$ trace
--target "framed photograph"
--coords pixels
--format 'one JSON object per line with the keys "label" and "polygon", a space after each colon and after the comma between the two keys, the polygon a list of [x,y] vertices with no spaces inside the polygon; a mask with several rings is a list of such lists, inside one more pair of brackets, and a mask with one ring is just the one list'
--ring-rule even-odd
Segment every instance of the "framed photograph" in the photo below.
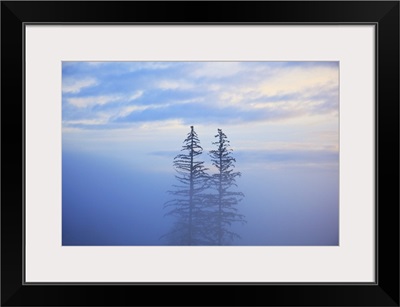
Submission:
{"label": "framed photograph", "polygon": [[1,109],[2,113],[1,302],[3,306],[339,306],[399,306],[399,1],[353,1],[161,2],[147,1],[33,2],[3,1],[1,5]]}

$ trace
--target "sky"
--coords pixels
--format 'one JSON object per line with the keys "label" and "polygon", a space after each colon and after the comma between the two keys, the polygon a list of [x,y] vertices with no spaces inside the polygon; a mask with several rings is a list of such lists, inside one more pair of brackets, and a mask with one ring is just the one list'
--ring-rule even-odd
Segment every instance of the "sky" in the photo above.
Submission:
{"label": "sky", "polygon": [[246,216],[247,224],[231,226],[242,237],[232,245],[339,245],[339,62],[62,62],[62,115],[63,245],[164,245],[161,236],[169,229],[171,222],[164,214],[163,204],[171,197],[166,193],[175,183],[173,159],[179,153],[190,127],[194,126],[203,148],[202,158],[212,170],[208,153],[218,129],[222,129],[229,139],[236,163],[235,171],[241,172],[237,189],[246,195],[237,208]]}

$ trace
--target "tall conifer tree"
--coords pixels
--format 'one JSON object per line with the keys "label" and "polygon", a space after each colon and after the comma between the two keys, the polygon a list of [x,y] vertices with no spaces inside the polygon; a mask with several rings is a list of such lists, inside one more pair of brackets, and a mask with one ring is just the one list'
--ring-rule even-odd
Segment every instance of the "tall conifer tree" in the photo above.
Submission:
{"label": "tall conifer tree", "polygon": [[237,222],[245,223],[245,216],[238,212],[237,206],[244,196],[242,192],[234,191],[237,186],[236,182],[236,178],[241,176],[241,172],[234,172],[234,166],[235,159],[232,155],[233,150],[229,148],[230,146],[229,141],[221,129],[218,129],[218,133],[215,136],[218,140],[212,143],[218,148],[209,152],[212,163],[216,168],[217,172],[211,176],[210,181],[211,193],[209,196],[209,205],[212,212],[213,219],[214,241],[216,245],[224,245],[229,244],[234,238],[241,238],[238,234],[230,230],[232,223]]}
{"label": "tall conifer tree", "polygon": [[204,193],[206,189],[208,176],[204,164],[200,159],[203,149],[200,145],[200,140],[192,125],[189,133],[188,133],[181,150],[182,153],[177,155],[174,159],[173,165],[178,174],[175,176],[179,184],[173,186],[174,190],[168,192],[176,198],[165,203],[163,207],[169,209],[168,215],[174,216],[176,219],[171,231],[164,236],[169,239],[169,243],[173,245],[208,245],[204,232],[208,229],[205,223],[207,220],[207,214],[204,208],[205,198]]}

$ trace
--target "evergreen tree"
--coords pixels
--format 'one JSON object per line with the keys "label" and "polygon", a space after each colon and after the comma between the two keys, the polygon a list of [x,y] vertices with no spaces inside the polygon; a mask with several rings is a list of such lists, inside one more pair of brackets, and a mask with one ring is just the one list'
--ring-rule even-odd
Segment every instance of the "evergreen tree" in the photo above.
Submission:
{"label": "evergreen tree", "polygon": [[206,237],[207,227],[205,224],[207,220],[207,213],[204,206],[205,202],[205,198],[204,193],[206,189],[208,176],[204,164],[200,159],[203,149],[200,145],[200,142],[197,134],[191,125],[191,130],[188,134],[181,149],[182,153],[177,155],[174,159],[173,165],[178,174],[175,176],[179,184],[172,186],[176,189],[168,192],[176,197],[165,203],[163,207],[169,209],[168,215],[174,216],[176,219],[171,231],[165,235],[169,240],[170,244],[177,245],[208,245]]}
{"label": "evergreen tree", "polygon": [[233,190],[237,187],[236,178],[241,176],[241,172],[234,172],[234,162],[236,162],[232,155],[233,150],[229,148],[230,143],[226,136],[221,129],[218,129],[218,134],[216,135],[217,141],[212,143],[218,148],[209,152],[212,163],[217,168],[217,173],[213,174],[210,179],[210,186],[212,191],[209,197],[209,209],[212,213],[214,239],[215,245],[224,245],[236,238],[241,238],[238,234],[230,230],[231,224],[235,222],[246,223],[244,215],[238,213],[237,205],[244,197],[244,193]]}

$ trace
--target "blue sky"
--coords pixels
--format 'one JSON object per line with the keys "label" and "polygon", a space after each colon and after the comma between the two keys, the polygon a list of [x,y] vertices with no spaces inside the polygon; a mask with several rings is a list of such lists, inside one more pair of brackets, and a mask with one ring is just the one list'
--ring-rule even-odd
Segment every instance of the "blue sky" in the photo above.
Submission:
{"label": "blue sky", "polygon": [[[194,125],[204,149],[204,161],[212,145],[217,129],[221,128],[229,138],[237,162],[236,169],[244,174],[238,183],[247,196],[243,202],[243,208],[254,221],[241,231],[249,235],[241,244],[267,245],[272,244],[337,244],[338,238],[339,94],[339,62],[63,62],[62,71],[63,190],[63,213],[73,207],[72,202],[79,203],[73,183],[77,175],[91,178],[90,172],[79,174],[88,164],[80,164],[80,157],[94,161],[101,161],[98,168],[119,169],[111,166],[118,165],[128,174],[126,180],[133,180],[129,174],[141,173],[142,191],[147,189],[160,196],[145,207],[160,213],[162,218],[162,202],[166,200],[165,190],[174,183],[173,157],[178,154],[190,126]],[[268,210],[274,210],[275,218],[282,217],[282,222],[290,225],[285,235],[269,235],[269,239],[254,239],[263,234],[264,224],[275,225]],[[62,220],[66,226],[79,214],[79,206],[66,214],[71,218]],[[271,193],[273,200],[264,194],[268,189],[267,184],[275,189]],[[300,212],[309,212],[308,216],[302,216],[302,222],[295,221]],[[267,221],[257,222],[260,213],[265,214]],[[318,231],[318,240],[313,231],[306,232],[307,227]],[[140,240],[152,246],[153,239]],[[330,227],[324,232],[322,222]],[[77,237],[68,242],[82,242]],[[279,234],[278,225],[271,231]],[[155,177],[158,183],[157,188],[152,184]],[[141,200],[150,202],[143,193]],[[269,199],[269,205],[262,205],[265,199]],[[128,201],[120,210],[125,211]],[[296,199],[291,199],[289,195],[297,195]],[[85,242],[90,245],[90,235]],[[64,197],[64,190],[71,194]],[[252,205],[246,204],[246,200],[251,200]],[[322,196],[317,191],[324,191]]]}

